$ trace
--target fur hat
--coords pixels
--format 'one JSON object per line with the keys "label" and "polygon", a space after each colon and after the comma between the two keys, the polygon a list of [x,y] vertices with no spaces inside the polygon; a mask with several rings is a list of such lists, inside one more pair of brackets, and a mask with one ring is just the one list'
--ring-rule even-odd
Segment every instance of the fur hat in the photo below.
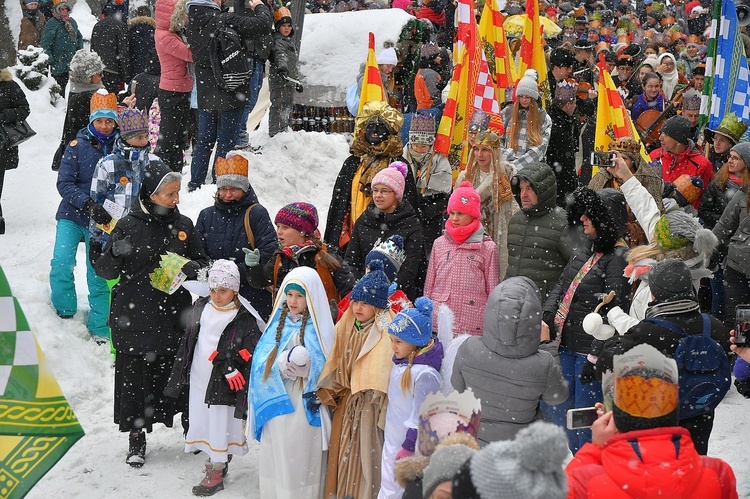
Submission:
{"label": "fur hat", "polygon": [[208,272],[208,285],[211,290],[221,287],[239,292],[240,286],[240,275],[237,265],[232,261],[224,259],[220,259],[215,261]]}
{"label": "fur hat", "polygon": [[102,73],[105,67],[101,59],[97,53],[86,49],[81,49],[76,52],[70,62],[70,81],[78,83],[90,83],[92,77]]}
{"label": "fur hat", "polygon": [[394,47],[388,47],[377,54],[376,60],[379,65],[394,65],[394,66],[398,64],[398,59],[396,51]]}
{"label": "fur hat", "polygon": [[535,100],[539,98],[538,79],[538,75],[536,71],[532,69],[527,69],[524,75],[519,81],[516,87],[516,98],[523,96],[528,96]]}
{"label": "fur hat", "polygon": [[655,264],[650,271],[648,278],[648,282],[650,290],[655,299],[659,301],[664,301],[668,299],[683,296],[693,296],[693,289],[691,273],[684,261],[676,258],[669,258]]}
{"label": "fur hat", "polygon": [[381,260],[372,260],[368,266],[369,272],[356,282],[351,292],[350,301],[362,301],[380,309],[389,309],[388,299],[390,282],[383,271],[383,264]]}
{"label": "fur hat", "polygon": [[241,151],[230,151],[225,158],[217,157],[215,162],[216,178],[216,184],[219,189],[226,186],[239,188],[245,192],[249,190],[248,168],[249,166],[247,155]]}
{"label": "fur hat", "polygon": [[71,8],[69,3],[65,0],[53,0],[53,4],[54,10],[55,12],[60,13],[60,9],[63,7],[68,7],[69,9]]}
{"label": "fur hat", "polygon": [[463,181],[454,191],[450,196],[447,208],[448,213],[455,211],[469,215],[477,219],[481,218],[481,200],[479,195],[470,181]]}
{"label": "fur hat", "polygon": [[394,281],[406,257],[404,249],[404,241],[402,236],[397,234],[389,237],[384,241],[377,241],[366,257],[364,265],[368,266],[372,260],[379,259],[383,264],[383,270],[390,282]]}
{"label": "fur hat", "polygon": [[295,202],[284,206],[280,209],[275,218],[275,224],[282,224],[297,230],[307,235],[313,235],[317,230],[319,220],[317,210],[313,204],[302,202]]}
{"label": "fur hat", "polygon": [[574,200],[568,211],[568,220],[570,225],[579,225],[581,215],[586,214],[590,219],[596,231],[596,235],[593,246],[595,251],[610,252],[624,233],[628,217],[626,201],[622,193],[611,188],[607,188],[594,191],[582,186],[573,193]]}
{"label": "fur hat", "polygon": [[134,138],[142,134],[149,132],[149,113],[147,109],[143,111],[133,108],[126,108],[118,114],[119,133],[121,138],[126,141]]}
{"label": "fur hat", "polygon": [[90,118],[89,123],[91,123],[95,120],[101,118],[108,118],[118,122],[117,103],[117,96],[113,93],[109,93],[104,89],[100,89],[92,95],[90,102]]}
{"label": "fur hat", "polygon": [[388,333],[397,337],[405,342],[418,347],[423,347],[428,344],[432,337],[433,325],[432,317],[433,307],[433,302],[427,297],[420,297],[415,300],[414,307],[403,310],[394,317],[388,329]]}
{"label": "fur hat", "polygon": [[431,145],[434,143],[436,131],[435,120],[432,115],[421,113],[415,113],[412,118],[409,131],[409,142],[415,144]]}
{"label": "fur hat", "polygon": [[371,182],[371,186],[380,185],[384,185],[394,191],[395,194],[398,201],[402,201],[405,185],[405,178],[407,174],[407,170],[408,166],[403,161],[396,161],[391,163],[390,163],[388,167],[383,169],[374,176]]}
{"label": "fur hat", "polygon": [[492,498],[496,497],[561,499],[566,497],[568,488],[567,478],[562,465],[568,454],[567,442],[564,431],[553,424],[538,421],[519,431],[514,440],[492,442],[480,451],[461,467],[453,482],[453,497],[466,497]]}
{"label": "fur hat", "polygon": [[572,68],[575,63],[575,57],[573,53],[566,49],[562,48],[557,48],[552,51],[550,55],[550,67],[554,67],[556,66],[561,67]]}

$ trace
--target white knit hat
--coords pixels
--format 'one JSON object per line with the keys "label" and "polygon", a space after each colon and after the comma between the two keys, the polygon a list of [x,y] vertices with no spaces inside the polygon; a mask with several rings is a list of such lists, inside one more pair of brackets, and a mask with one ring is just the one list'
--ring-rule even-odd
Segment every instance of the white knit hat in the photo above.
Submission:
{"label": "white knit hat", "polygon": [[221,287],[238,292],[240,287],[240,276],[238,268],[236,264],[229,260],[221,259],[214,262],[208,273],[208,285],[211,290]]}
{"label": "white knit hat", "polygon": [[516,98],[523,96],[528,96],[535,100],[539,99],[538,80],[538,75],[536,71],[532,69],[527,69],[523,76],[519,81],[516,88]]}
{"label": "white knit hat", "polygon": [[397,53],[393,47],[390,47],[383,50],[377,54],[377,63],[380,64],[397,65],[398,63]]}

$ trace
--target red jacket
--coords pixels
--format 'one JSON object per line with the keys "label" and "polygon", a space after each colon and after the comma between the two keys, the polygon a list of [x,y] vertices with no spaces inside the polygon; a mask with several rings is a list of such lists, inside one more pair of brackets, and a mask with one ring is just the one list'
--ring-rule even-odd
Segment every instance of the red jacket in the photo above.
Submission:
{"label": "red jacket", "polygon": [[179,26],[173,26],[171,20],[177,0],[159,0],[155,8],[156,31],[154,36],[156,48],[161,68],[159,88],[163,90],[186,93],[192,91],[193,85],[193,77],[189,74],[187,64],[193,61],[191,52],[180,35],[174,31],[178,30]]}
{"label": "red jacket", "polygon": [[[651,152],[650,156],[652,160],[661,164],[662,178],[665,182],[673,182],[679,177],[684,174],[700,177],[703,181],[705,190],[714,176],[713,169],[713,165],[691,141],[688,146],[688,148],[684,153],[677,155],[667,152],[662,147]],[[700,198],[692,204],[697,209],[700,202]]]}
{"label": "red jacket", "polygon": [[664,427],[654,429],[628,432],[616,435],[602,447],[588,443],[581,448],[566,468],[568,479],[568,498],[645,499],[660,497],[675,499],[733,499],[738,497],[735,477],[730,466],[721,459],[702,456],[696,452],[688,430],[680,427]]}

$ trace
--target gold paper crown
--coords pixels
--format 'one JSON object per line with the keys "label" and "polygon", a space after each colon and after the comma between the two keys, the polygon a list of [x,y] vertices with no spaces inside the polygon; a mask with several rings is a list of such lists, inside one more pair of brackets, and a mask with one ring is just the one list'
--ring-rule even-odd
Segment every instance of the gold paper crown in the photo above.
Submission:
{"label": "gold paper crown", "polygon": [[176,282],[180,276],[182,267],[190,260],[186,258],[168,251],[165,255],[161,255],[160,260],[160,264],[149,276],[152,287],[165,293],[170,294],[174,292],[179,284]]}
{"label": "gold paper crown", "polygon": [[639,154],[641,148],[640,143],[631,137],[623,137],[615,140],[610,144],[610,150],[631,153],[635,154]]}
{"label": "gold paper crown", "polygon": [[572,17],[566,17],[562,19],[562,26],[565,27],[575,27],[575,19]]}
{"label": "gold paper crown", "polygon": [[748,124],[739,119],[735,114],[730,112],[726,114],[715,131],[716,132],[728,137],[736,144],[744,134],[748,128]]}
{"label": "gold paper crown", "polygon": [[106,90],[101,89],[92,95],[90,102],[90,112],[100,109],[110,109],[117,113],[117,96],[113,93],[107,93]]}
{"label": "gold paper crown", "polygon": [[489,130],[483,130],[478,133],[475,141],[475,145],[481,145],[486,146],[492,148],[500,148],[501,144],[499,135]]}
{"label": "gold paper crown", "polygon": [[215,165],[216,176],[229,175],[238,175],[246,177],[248,176],[248,162],[246,158],[238,154],[227,158],[217,157]]}
{"label": "gold paper crown", "polygon": [[416,449],[417,455],[427,457],[432,455],[437,445],[451,434],[460,433],[466,433],[476,439],[479,431],[481,418],[481,401],[474,395],[472,390],[469,388],[462,392],[453,391],[447,395],[439,392],[429,394],[420,406],[418,418],[418,435]]}

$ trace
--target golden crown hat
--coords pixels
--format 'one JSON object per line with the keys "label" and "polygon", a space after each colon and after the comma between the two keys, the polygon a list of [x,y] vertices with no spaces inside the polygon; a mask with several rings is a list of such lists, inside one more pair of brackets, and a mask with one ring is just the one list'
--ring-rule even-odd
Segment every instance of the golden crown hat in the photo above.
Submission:
{"label": "golden crown hat", "polygon": [[216,176],[227,175],[235,175],[247,177],[248,175],[249,164],[247,158],[239,154],[229,155],[227,158],[217,157],[215,165]]}
{"label": "golden crown hat", "polygon": [[113,111],[117,114],[117,96],[113,93],[108,93],[105,89],[100,89],[92,95],[90,102],[90,112],[100,109],[109,109]]}
{"label": "golden crown hat", "polygon": [[440,392],[432,393],[426,397],[420,408],[418,418],[418,435],[416,449],[416,455],[427,457],[432,455],[437,445],[449,435],[457,433],[468,433],[476,439],[479,431],[481,412],[481,401],[474,395],[472,390],[469,388],[460,393],[455,390],[446,395]]}
{"label": "golden crown hat", "polygon": [[638,155],[641,149],[641,145],[638,141],[631,137],[621,137],[611,142],[609,146],[610,150],[630,153]]}
{"label": "golden crown hat", "polygon": [[475,141],[475,145],[481,145],[497,149],[501,147],[500,136],[496,133],[490,130],[481,130],[477,135]]}
{"label": "golden crown hat", "polygon": [[160,257],[160,264],[149,276],[151,285],[156,289],[170,295],[174,293],[186,279],[186,275],[182,271],[182,267],[190,260],[186,258],[171,252],[168,252]]}
{"label": "golden crown hat", "polygon": [[748,128],[748,124],[741,120],[733,113],[726,113],[719,125],[714,132],[726,136],[736,144],[744,134]]}

